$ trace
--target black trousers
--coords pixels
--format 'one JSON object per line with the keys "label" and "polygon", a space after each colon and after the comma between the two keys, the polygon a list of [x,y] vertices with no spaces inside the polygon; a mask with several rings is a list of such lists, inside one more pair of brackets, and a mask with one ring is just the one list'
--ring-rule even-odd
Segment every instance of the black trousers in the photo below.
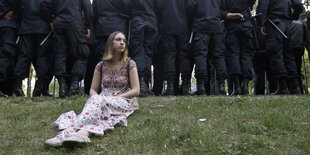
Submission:
{"label": "black trousers", "polygon": [[87,42],[85,38],[85,32],[81,30],[75,30],[60,28],[55,27],[54,29],[55,43],[56,47],[55,48],[55,61],[54,72],[55,76],[66,76],[84,78],[86,71],[87,63],[87,59],[90,53],[90,51],[87,45]]}
{"label": "black trousers", "polygon": [[156,43],[157,27],[154,25],[148,22],[141,20],[139,17],[135,18],[135,16],[132,20],[131,30],[131,34],[130,47],[129,54],[136,63],[138,71],[139,76],[141,76],[147,79],[150,79],[151,73],[152,59],[154,50]]}
{"label": "black trousers", "polygon": [[8,95],[11,95],[12,87],[12,82],[11,78],[13,73],[14,65],[15,60],[14,59],[16,52],[16,44],[15,46],[16,38],[16,30],[12,28],[5,27],[1,27],[0,30],[0,91]]}
{"label": "black trousers", "polygon": [[251,28],[249,21],[247,21],[243,23],[229,23],[231,24],[227,26],[226,25],[227,29],[225,36],[225,43],[227,51],[226,56],[227,56],[227,60],[230,65],[228,65],[230,71],[230,75],[236,75],[241,76],[241,79],[247,78],[248,79],[252,79],[252,70],[253,64],[254,50],[251,49],[251,43],[252,39]]}
{"label": "black trousers", "polygon": [[[182,52],[187,52],[189,47],[188,42],[187,36],[179,35],[163,35],[162,40],[162,49],[164,53],[164,62],[163,62],[165,67],[164,68],[164,74],[165,78],[170,78],[170,77],[175,79],[178,75],[178,68],[181,63],[183,63],[183,56],[181,59],[179,54]],[[189,66],[183,65],[181,65],[187,67]]]}
{"label": "black trousers", "polygon": [[[293,52],[290,48],[290,38],[286,39],[269,23],[266,23],[266,30],[267,34],[266,43],[266,49],[268,53],[269,56],[268,56],[270,63],[272,71],[275,75],[275,79],[284,78],[293,79],[297,77],[297,69],[295,60],[295,56]],[[285,33],[290,37],[289,22],[278,19],[276,19],[272,21]]]}
{"label": "black trousers", "polygon": [[17,56],[17,60],[16,65],[14,71],[14,76],[23,79],[27,77],[28,77],[31,63],[33,63],[34,67],[36,71],[36,76],[40,78],[49,78],[51,74],[49,71],[50,66],[49,61],[49,54],[47,50],[48,49],[50,44],[49,40],[44,44],[41,47],[40,44],[44,39],[46,36],[46,34],[30,34],[28,35],[21,35],[20,38],[20,48],[19,52]]}
{"label": "black trousers", "polygon": [[292,48],[292,50],[295,56],[297,74],[298,84],[300,89],[302,93],[304,93],[304,89],[302,84],[301,71],[303,61],[304,49],[302,48]]}
{"label": "black trousers", "polygon": [[153,72],[154,76],[154,81],[153,90],[155,94],[157,96],[162,94],[164,78],[164,66],[163,59],[164,55],[163,44],[162,36],[158,35],[158,44],[156,44],[155,50],[154,50],[152,63],[154,68]]}
{"label": "black trousers", "polygon": [[96,65],[102,60],[103,54],[102,52],[102,55],[98,55],[98,53],[96,52],[98,48],[96,45],[91,45],[93,44],[89,45],[88,46],[91,52],[88,58],[87,69],[86,68],[86,73],[84,81],[84,90],[85,94],[89,94],[89,92],[91,85]]}
{"label": "black trousers", "polygon": [[[277,88],[277,84],[276,79],[272,76],[274,76],[271,71],[271,67],[269,62],[268,59],[268,55],[266,51],[256,52],[253,62],[254,78],[254,94],[257,95],[264,95],[265,93],[265,80],[268,80],[269,89],[269,93],[271,93],[275,92]],[[267,74],[267,79],[265,78],[266,76]]]}
{"label": "black trousers", "polygon": [[208,54],[211,54],[212,56],[213,63],[216,70],[216,74],[219,80],[220,79],[225,79],[226,77],[225,54],[224,56],[225,51],[223,41],[223,34],[221,33],[210,33],[196,32],[194,38],[193,46],[194,60],[196,65],[195,70],[195,74],[196,78],[207,78],[207,62]]}

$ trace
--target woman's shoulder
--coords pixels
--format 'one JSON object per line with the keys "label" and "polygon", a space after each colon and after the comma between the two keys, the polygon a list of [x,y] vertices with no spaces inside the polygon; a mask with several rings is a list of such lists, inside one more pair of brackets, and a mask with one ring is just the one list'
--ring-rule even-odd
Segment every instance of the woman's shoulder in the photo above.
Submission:
{"label": "woman's shoulder", "polygon": [[135,61],[130,59],[129,62],[129,68],[131,69],[135,67],[136,67],[136,65]]}
{"label": "woman's shoulder", "polygon": [[103,66],[104,66],[104,61],[99,61],[101,62],[97,63],[96,68],[96,70],[101,71]]}

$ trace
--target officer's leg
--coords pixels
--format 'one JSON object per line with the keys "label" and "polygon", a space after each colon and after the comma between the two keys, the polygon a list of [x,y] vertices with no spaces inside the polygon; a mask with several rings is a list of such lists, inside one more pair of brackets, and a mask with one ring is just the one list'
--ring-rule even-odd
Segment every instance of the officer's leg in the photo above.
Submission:
{"label": "officer's leg", "polygon": [[24,94],[21,87],[22,81],[24,78],[28,77],[31,63],[31,61],[35,56],[34,57],[35,52],[35,48],[33,39],[34,39],[32,35],[22,35],[20,41],[20,50],[17,57],[17,62],[14,71],[14,79],[13,94],[15,94],[17,96],[24,96]]}
{"label": "officer's leg", "polygon": [[287,94],[289,93],[286,81],[287,73],[286,69],[284,65],[283,54],[283,45],[284,39],[279,32],[272,27],[272,25],[268,24],[266,26],[267,33],[266,44],[266,49],[268,54],[268,58],[270,63],[271,69],[275,78],[276,79],[278,84],[278,88],[276,92],[274,93],[275,95],[280,94]]}
{"label": "officer's leg", "polygon": [[219,33],[217,33],[212,35],[211,43],[212,47],[212,51],[213,59],[212,57],[213,62],[216,72],[216,77],[218,92],[221,95],[226,95],[225,86],[225,79],[227,78],[227,74],[225,60],[225,49],[223,41],[223,34]]}
{"label": "officer's leg", "polygon": [[242,81],[241,86],[242,94],[245,95],[249,95],[248,84],[251,79],[252,81],[252,77],[253,59],[255,51],[250,47],[250,41],[253,39],[249,36],[253,35],[251,33],[251,29],[245,29],[240,37],[240,42],[241,44],[240,49],[241,47],[240,54],[240,61],[241,69]]}
{"label": "officer's leg", "polygon": [[65,78],[67,75],[67,65],[68,47],[68,43],[66,39],[66,35],[67,35],[64,29],[54,28],[55,44],[55,57],[54,70],[54,74],[58,80],[59,86],[59,96],[61,97],[65,97],[67,94],[67,86]]}
{"label": "officer's leg", "polygon": [[163,42],[161,38],[163,37],[159,37],[159,43],[155,45],[157,45],[157,47],[155,49],[153,56],[153,63],[154,71],[153,69],[154,81],[153,90],[156,96],[158,96],[162,94],[163,86],[163,76],[164,76],[163,72],[164,68],[164,64],[162,62],[162,58],[164,54],[163,55],[164,50],[162,48]]}
{"label": "officer's leg", "polygon": [[233,92],[230,94],[233,95],[239,95],[241,94],[240,81],[241,70],[240,61],[240,46],[239,48],[240,43],[237,35],[240,35],[233,32],[227,31],[225,38],[226,47],[227,51],[227,60],[229,65],[226,66],[230,68],[228,69],[230,73],[230,79],[233,84]]}
{"label": "officer's leg", "polygon": [[207,59],[208,49],[208,45],[210,41],[210,35],[208,34],[200,33],[196,33],[193,41],[194,41],[193,49],[194,57],[194,61],[196,65],[195,68],[195,76],[197,80],[197,90],[196,94],[198,95],[202,95],[206,94],[205,84],[205,80],[207,77]]}
{"label": "officer's leg", "polygon": [[85,32],[80,30],[76,30],[74,31],[70,31],[68,32],[73,32],[68,36],[71,36],[69,40],[70,44],[71,42],[72,56],[73,60],[72,65],[71,74],[70,74],[72,78],[70,87],[69,92],[70,95],[74,95],[82,93],[81,92],[79,86],[79,82],[85,77],[87,64],[87,59],[90,53],[90,51],[87,45],[87,41],[84,35],[86,33]]}
{"label": "officer's leg", "polygon": [[44,38],[47,36],[43,35],[34,35],[34,44],[36,52],[35,60],[33,61],[34,67],[36,71],[36,75],[37,79],[35,85],[35,87],[33,91],[33,96],[40,96],[45,91],[46,83],[47,83],[50,76],[49,70],[48,70],[50,67],[49,61],[48,45],[47,43],[42,45],[42,47],[40,44]]}
{"label": "officer's leg", "polygon": [[[301,92],[298,83],[298,78],[296,62],[295,57],[294,51],[291,48],[290,43],[290,36],[289,38],[284,40],[284,47],[283,52],[284,62],[286,69],[288,73],[288,78],[290,85],[289,83],[290,93],[293,94],[301,94]],[[286,34],[290,34],[290,30],[287,30]]]}
{"label": "officer's leg", "polygon": [[265,54],[261,51],[262,52],[257,52],[253,60],[253,69],[255,74],[254,77],[254,94],[257,95],[264,95],[265,93],[265,75],[267,66],[266,61],[267,58]]}
{"label": "officer's leg", "polygon": [[135,17],[132,21],[130,45],[129,55],[136,63],[138,71],[140,87],[140,97],[145,97],[147,96],[146,92],[148,88],[145,79],[146,73],[145,54],[143,42],[144,38],[144,30],[145,24],[138,19],[135,19]]}
{"label": "officer's leg", "polygon": [[151,70],[153,54],[155,48],[156,42],[157,28],[155,27],[149,23],[148,23],[145,28],[144,42],[145,62],[146,68],[145,68],[146,73],[145,80],[147,84],[147,87],[146,92],[148,96],[151,95],[155,95],[154,92],[153,93],[149,87],[150,82],[151,84],[151,78],[152,74]]}
{"label": "officer's leg", "polygon": [[295,56],[297,71],[298,86],[299,86],[301,93],[304,93],[302,82],[301,75],[302,75],[301,72],[302,65],[304,52],[304,49],[293,49]]}
{"label": "officer's leg", "polygon": [[164,95],[174,95],[174,83],[176,76],[176,60],[177,50],[176,43],[177,39],[175,35],[166,35],[162,37],[163,42],[164,60],[164,77],[167,82],[167,89]]}
{"label": "officer's leg", "polygon": [[191,93],[191,77],[193,60],[193,56],[191,50],[190,44],[186,41],[188,41],[188,37],[184,36],[183,37],[181,36],[180,38],[184,38],[185,41],[179,41],[179,42],[184,44],[178,46],[180,46],[181,47],[179,53],[179,58],[178,56],[179,62],[179,68],[181,75],[182,82],[181,91],[181,95],[190,95]]}
{"label": "officer's leg", "polygon": [[11,84],[11,80],[13,65],[14,57],[16,53],[15,48],[16,32],[14,29],[10,28],[0,28],[0,44],[1,42],[0,52],[0,97],[3,96],[11,95]]}

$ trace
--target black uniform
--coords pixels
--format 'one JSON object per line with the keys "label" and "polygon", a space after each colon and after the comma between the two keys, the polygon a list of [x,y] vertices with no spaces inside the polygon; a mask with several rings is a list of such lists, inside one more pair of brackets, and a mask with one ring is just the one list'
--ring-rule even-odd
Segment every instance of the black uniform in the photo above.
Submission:
{"label": "black uniform", "polygon": [[[275,92],[277,88],[277,84],[276,79],[275,79],[271,69],[271,66],[268,60],[268,54],[266,50],[265,49],[265,45],[266,37],[264,36],[260,33],[258,33],[257,36],[259,46],[257,47],[253,61],[253,77],[254,89],[254,93],[255,95],[259,95],[270,94]],[[266,88],[266,80],[268,80],[268,90],[265,94]],[[256,26],[256,32],[259,32],[260,27]]]}
{"label": "black uniform", "polygon": [[[180,70],[182,77],[182,82],[186,80],[187,86],[190,79],[191,73],[191,58],[187,55],[189,55],[189,42],[188,44],[190,33],[190,25],[187,11],[187,7],[193,4],[192,0],[157,0],[158,12],[159,23],[162,25],[160,30],[161,34],[162,49],[164,53],[164,58],[163,62],[165,67],[164,68],[164,77],[167,81],[168,85],[166,93],[168,95],[174,95],[174,81],[179,77],[176,70]],[[162,58],[161,61],[162,64]]]}
{"label": "black uniform", "polygon": [[268,90],[267,95],[268,93],[270,94],[275,92],[277,88],[277,84],[273,74],[271,70],[271,66],[268,60],[268,54],[266,50],[260,50],[256,52],[255,55],[253,62],[254,78],[253,82],[254,84],[254,94],[257,95],[264,95],[265,93],[266,80],[268,80]]}
{"label": "black uniform", "polygon": [[131,33],[129,54],[137,64],[141,90],[140,95],[145,96],[148,89],[148,82],[150,82],[151,77],[151,73],[152,57],[156,42],[157,28],[158,25],[157,16],[155,12],[155,4],[156,0],[132,0],[131,12],[132,14]]}
{"label": "black uniform", "polygon": [[[278,79],[279,85],[279,91],[277,92],[284,93],[288,93],[287,86],[286,87],[285,77],[292,81],[290,83],[295,85],[291,87],[297,87],[297,73],[294,53],[290,49],[290,40],[285,38],[274,28],[270,22],[265,22],[265,16],[269,17],[277,26],[280,30],[290,37],[290,31],[289,27],[292,19],[298,19],[298,17],[301,12],[303,7],[301,1],[297,0],[259,0],[257,9],[257,13],[263,14],[262,18],[259,21],[259,25],[263,26],[264,24],[266,27],[267,38],[266,41],[266,49],[269,55],[269,60],[276,79]],[[291,9],[295,10],[292,14]],[[292,90],[291,93],[295,93],[294,90]],[[295,89],[297,92],[299,90]]]}
{"label": "black uniform", "polygon": [[90,29],[90,24],[92,16],[92,8],[91,4],[89,0],[44,0],[41,4],[42,11],[45,15],[47,20],[54,23],[54,31],[56,51],[55,60],[54,73],[62,85],[60,91],[62,92],[60,96],[62,97],[65,96],[66,85],[61,81],[64,81],[64,77],[69,75],[72,79],[70,90],[71,94],[76,94],[79,92],[78,87],[78,82],[84,77],[86,72],[87,58],[90,53],[85,37],[86,31],[84,30]]}
{"label": "black uniform", "polygon": [[291,33],[291,49],[295,56],[297,74],[298,84],[301,91],[301,93],[303,93],[303,89],[301,77],[301,70],[303,59],[304,52],[305,48],[306,39],[307,31],[305,23],[301,20],[303,19],[298,19],[300,20],[295,20],[291,23],[290,27]]}
{"label": "black uniform", "polygon": [[[18,30],[18,35],[20,36],[20,40],[19,45],[20,49],[17,58],[17,62],[14,71],[14,76],[16,80],[17,84],[24,78],[28,77],[31,63],[33,63],[39,83],[36,83],[34,92],[34,96],[38,96],[42,93],[43,87],[43,83],[47,82],[47,79],[52,75],[49,71],[49,59],[47,50],[49,45],[48,41],[41,46],[40,44],[51,30],[49,24],[41,17],[40,10],[40,4],[41,0],[24,0],[22,5],[19,9],[21,10],[20,18],[20,26]],[[40,92],[35,92],[40,86]]]}
{"label": "black uniform", "polygon": [[[247,85],[248,85],[248,81],[252,79],[252,61],[254,54],[254,50],[251,49],[250,41],[252,41],[252,35],[251,33],[252,27],[251,23],[249,19],[251,15],[251,11],[252,7],[256,0],[224,0],[222,5],[226,8],[222,10],[222,16],[226,17],[228,13],[241,13],[244,17],[244,21],[239,19],[235,20],[225,19],[225,27],[226,29],[225,42],[227,50],[227,59],[230,65],[229,68],[232,80],[236,89],[234,94],[238,94],[240,93],[244,94],[248,94]],[[241,79],[243,83],[242,92],[241,91],[239,82]]]}
{"label": "black uniform", "polygon": [[93,2],[94,18],[93,25],[95,31],[92,31],[92,35],[95,35],[96,41],[96,50],[92,51],[88,58],[87,71],[85,79],[85,92],[88,93],[92,80],[94,69],[97,64],[102,58],[104,53],[107,40],[110,34],[116,31],[122,32],[126,35],[128,34],[128,30],[129,16],[130,12],[129,7],[130,0],[94,0]]}
{"label": "black uniform", "polygon": [[0,0],[0,65],[0,95],[1,97],[2,92],[6,94],[11,94],[11,92],[10,87],[11,89],[10,80],[14,64],[15,49],[16,33],[16,21],[14,20],[10,20],[4,19],[4,16],[10,11],[15,11],[12,9],[15,9],[14,2],[13,0]]}
{"label": "black uniform", "polygon": [[[197,93],[200,94],[206,89],[202,87],[204,86],[204,81],[207,77],[207,57],[209,51],[212,52],[212,59],[215,66],[216,71],[217,79],[222,81],[222,84],[224,84],[224,79],[226,79],[226,70],[224,52],[223,35],[224,29],[223,31],[223,26],[221,20],[222,17],[221,14],[222,7],[224,6],[222,1],[216,0],[196,0],[197,4],[195,8],[194,7],[195,12],[193,17],[192,28],[193,33],[194,31],[193,46],[194,60],[196,65],[195,70],[195,75],[197,79],[197,89],[198,89]],[[223,91],[222,94],[226,94]]]}
{"label": "black uniform", "polygon": [[130,0],[94,0],[93,4],[94,12],[94,26],[97,43],[98,48],[97,53],[98,56],[103,56],[105,44],[110,34],[116,31],[118,31],[122,32],[126,35],[128,34],[128,30],[129,14],[130,14],[129,10],[129,6]]}

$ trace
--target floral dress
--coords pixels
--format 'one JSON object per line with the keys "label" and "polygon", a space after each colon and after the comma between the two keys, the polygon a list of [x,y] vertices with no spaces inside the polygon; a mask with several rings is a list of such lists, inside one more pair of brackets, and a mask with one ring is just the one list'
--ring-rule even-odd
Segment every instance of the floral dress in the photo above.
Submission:
{"label": "floral dress", "polygon": [[131,99],[127,98],[119,97],[117,96],[131,90],[128,81],[128,71],[129,70],[137,66],[133,60],[130,60],[129,64],[123,65],[119,70],[113,71],[106,67],[102,61],[97,64],[96,69],[101,72],[101,93],[98,95],[94,95],[87,100],[84,107],[82,111],[78,116],[72,111],[60,115],[58,119],[54,123],[54,125],[58,126],[60,130],[66,129],[71,127],[75,129],[81,129],[86,130],[97,135],[104,135],[104,130],[112,130],[116,124],[120,123],[125,126],[127,126],[127,117],[133,113],[137,102],[136,98]]}

